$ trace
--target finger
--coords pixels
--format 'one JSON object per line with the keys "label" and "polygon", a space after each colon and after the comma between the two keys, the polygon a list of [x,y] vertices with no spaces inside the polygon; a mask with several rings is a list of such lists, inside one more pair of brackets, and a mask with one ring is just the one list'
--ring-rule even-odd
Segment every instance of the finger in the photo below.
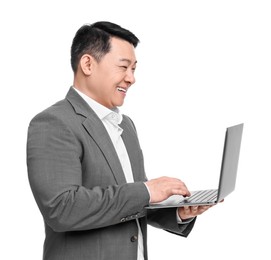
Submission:
{"label": "finger", "polygon": [[191,194],[185,183],[181,181],[181,184],[183,191],[186,193],[182,195],[186,196],[191,196]]}
{"label": "finger", "polygon": [[198,211],[198,206],[192,206],[191,209],[192,212],[194,213]]}
{"label": "finger", "polygon": [[192,195],[191,194],[188,189],[185,183],[179,179],[173,178],[171,179],[172,183],[171,182],[172,186],[172,191],[171,189],[172,194],[176,194],[184,196],[184,197],[188,196]]}
{"label": "finger", "polygon": [[198,211],[200,214],[204,212],[210,208],[212,206],[203,205],[205,206],[200,206],[198,209]]}
{"label": "finger", "polygon": [[191,213],[190,212],[190,207],[189,206],[185,206],[183,207],[185,214]]}
{"label": "finger", "polygon": [[178,188],[174,188],[173,190],[172,188],[172,194],[175,195],[180,195],[185,196],[183,197],[189,196],[191,195],[189,191],[189,190],[182,188],[183,189]]}

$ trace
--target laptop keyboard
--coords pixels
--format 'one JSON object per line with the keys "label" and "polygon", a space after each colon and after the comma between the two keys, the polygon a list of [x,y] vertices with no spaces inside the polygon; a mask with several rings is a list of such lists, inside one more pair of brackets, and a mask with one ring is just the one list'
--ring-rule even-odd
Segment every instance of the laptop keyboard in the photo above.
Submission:
{"label": "laptop keyboard", "polygon": [[217,189],[212,189],[210,190],[203,190],[192,192],[192,195],[189,197],[185,198],[184,202],[193,203],[197,203],[212,202],[216,200],[217,196]]}

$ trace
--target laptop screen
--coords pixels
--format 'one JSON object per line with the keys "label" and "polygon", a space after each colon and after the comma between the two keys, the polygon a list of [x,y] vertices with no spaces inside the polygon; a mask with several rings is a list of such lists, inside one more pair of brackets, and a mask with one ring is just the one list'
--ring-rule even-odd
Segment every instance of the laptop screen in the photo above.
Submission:
{"label": "laptop screen", "polygon": [[220,201],[226,197],[230,193],[235,189],[236,178],[238,166],[239,157],[243,128],[244,123],[227,128],[225,136],[225,141],[223,154],[222,161],[220,176],[218,194],[217,200]]}

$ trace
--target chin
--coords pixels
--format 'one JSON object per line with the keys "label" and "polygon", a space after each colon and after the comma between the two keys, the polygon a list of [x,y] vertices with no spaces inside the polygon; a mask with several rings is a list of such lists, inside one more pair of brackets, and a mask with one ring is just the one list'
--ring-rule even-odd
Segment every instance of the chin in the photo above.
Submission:
{"label": "chin", "polygon": [[120,102],[116,102],[114,105],[114,107],[121,107],[124,103],[124,101]]}

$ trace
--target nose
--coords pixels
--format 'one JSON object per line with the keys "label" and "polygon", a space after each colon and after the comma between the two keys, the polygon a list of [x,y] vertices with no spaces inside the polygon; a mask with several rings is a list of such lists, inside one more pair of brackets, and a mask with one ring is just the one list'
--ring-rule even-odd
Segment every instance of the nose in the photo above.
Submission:
{"label": "nose", "polygon": [[131,85],[135,83],[136,81],[134,74],[134,71],[130,70],[127,70],[126,75],[124,80],[126,80],[124,81],[130,84],[128,85]]}

